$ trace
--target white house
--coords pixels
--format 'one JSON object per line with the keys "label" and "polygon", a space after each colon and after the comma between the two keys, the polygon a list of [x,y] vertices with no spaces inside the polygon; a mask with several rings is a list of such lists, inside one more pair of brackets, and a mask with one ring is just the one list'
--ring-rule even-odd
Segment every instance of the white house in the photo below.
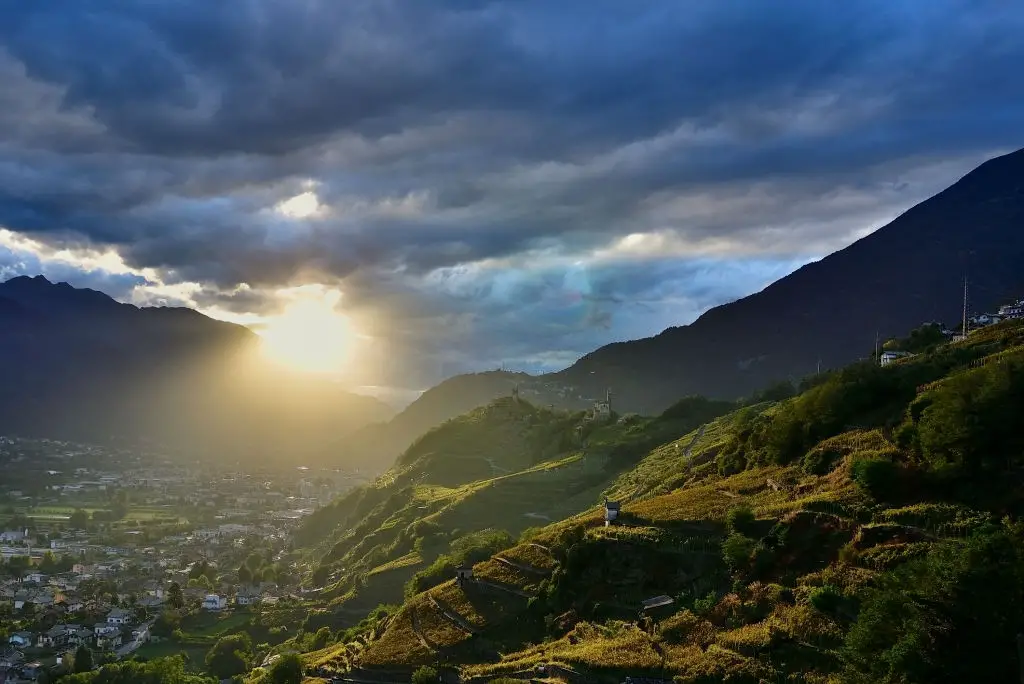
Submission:
{"label": "white house", "polygon": [[31,603],[31,594],[27,591],[22,590],[15,593],[13,601],[14,610],[20,610],[24,607],[26,603]]}
{"label": "white house", "polygon": [[100,623],[95,623],[93,633],[97,638],[120,632],[120,626],[102,622]]}
{"label": "white house", "polygon": [[227,604],[226,598],[217,594],[207,594],[202,603],[202,608],[205,610],[216,611],[223,610]]}
{"label": "white house", "polygon": [[123,610],[119,608],[113,608],[108,614],[106,618],[107,624],[112,625],[124,625],[129,623],[133,615],[128,611]]}
{"label": "white house", "polygon": [[998,315],[1007,319],[1013,319],[1024,318],[1024,299],[1020,299],[1013,303],[1002,305],[998,310]]}
{"label": "white house", "polygon": [[16,632],[9,637],[8,643],[15,646],[22,647],[31,646],[34,640],[32,633],[23,631],[21,632]]}
{"label": "white house", "polygon": [[981,326],[986,326],[995,324],[1001,322],[1001,316],[994,314],[980,314],[969,319],[969,321],[972,325]]}
{"label": "white house", "polygon": [[885,351],[881,353],[880,361],[880,365],[885,366],[890,364],[899,359],[914,356],[910,352],[902,351]]}
{"label": "white house", "polygon": [[119,648],[122,644],[122,636],[119,628],[117,631],[110,633],[106,633],[96,636],[96,647],[103,650],[113,650]]}

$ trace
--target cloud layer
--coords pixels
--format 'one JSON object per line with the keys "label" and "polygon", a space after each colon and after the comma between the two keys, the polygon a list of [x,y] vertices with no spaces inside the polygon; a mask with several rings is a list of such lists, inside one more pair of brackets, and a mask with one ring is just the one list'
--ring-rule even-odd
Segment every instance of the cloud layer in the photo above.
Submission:
{"label": "cloud layer", "polygon": [[378,0],[242,0],[238,2],[57,0],[46,3],[0,2],[0,276],[40,271],[129,300],[185,302],[224,317],[253,321],[281,306],[279,289],[313,282],[343,292],[342,306],[368,340],[354,383],[421,387],[453,372],[497,365],[539,370],[558,368],[604,342],[650,334],[690,320],[710,306],[744,295],[808,261],[844,245],[951,182],[987,156],[1021,146],[1024,7],[996,0],[916,2],[675,2],[447,0],[423,4]]}

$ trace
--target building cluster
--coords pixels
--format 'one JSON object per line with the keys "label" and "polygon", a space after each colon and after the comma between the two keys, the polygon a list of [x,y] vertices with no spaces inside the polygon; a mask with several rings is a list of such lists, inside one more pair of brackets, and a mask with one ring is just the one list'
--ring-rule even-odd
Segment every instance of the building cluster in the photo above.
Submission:
{"label": "building cluster", "polygon": [[[997,324],[1006,320],[1024,319],[1024,299],[1020,299],[1014,302],[1000,306],[996,313],[984,313],[976,314],[965,319],[966,331],[963,326],[956,329],[950,329],[941,325],[941,331],[948,341],[959,342],[965,339],[964,333]],[[903,350],[888,350],[881,353],[879,357],[879,365],[886,366],[904,358],[914,356],[914,354]],[[928,325],[940,326],[937,322]]]}
{"label": "building cluster", "polygon": [[[0,504],[7,509],[0,518],[0,682],[33,681],[83,646],[112,658],[125,657],[149,641],[154,620],[165,610],[173,585],[177,585],[186,610],[218,612],[277,602],[288,595],[295,578],[277,574],[277,563],[295,526],[318,506],[360,482],[358,473],[293,468],[249,471],[183,462],[150,453],[140,459],[126,451],[77,446],[63,442],[0,437],[0,468],[13,475],[0,481]],[[240,579],[235,570],[255,549],[259,548],[274,571]],[[115,504],[123,508],[115,517],[110,515]]]}
{"label": "building cluster", "polygon": [[286,536],[281,529],[268,524],[243,526],[231,523],[164,538],[159,545],[141,548],[90,548],[88,556],[105,555],[105,561],[76,563],[67,571],[48,574],[31,567],[22,577],[0,580],[0,613],[15,617],[21,627],[0,644],[0,684],[9,681],[34,681],[40,672],[39,652],[55,653],[57,664],[81,646],[122,659],[150,640],[151,625],[171,598],[171,585],[178,584],[185,607],[214,612],[264,603],[275,604],[288,590],[274,582],[231,582],[189,583],[198,563],[218,573],[218,558],[238,558],[238,542],[259,537],[261,543]]}

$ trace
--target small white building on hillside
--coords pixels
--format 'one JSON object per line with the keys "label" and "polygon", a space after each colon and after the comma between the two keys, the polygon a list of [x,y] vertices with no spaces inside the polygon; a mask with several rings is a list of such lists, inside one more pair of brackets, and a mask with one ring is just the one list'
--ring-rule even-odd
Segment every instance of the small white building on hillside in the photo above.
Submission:
{"label": "small white building on hillside", "polygon": [[886,351],[881,354],[880,361],[880,366],[885,366],[890,364],[899,359],[914,356],[910,352],[902,351]]}
{"label": "small white building on hillside", "polygon": [[217,611],[222,610],[226,607],[227,603],[226,597],[216,594],[207,594],[202,603],[202,609],[210,611]]}

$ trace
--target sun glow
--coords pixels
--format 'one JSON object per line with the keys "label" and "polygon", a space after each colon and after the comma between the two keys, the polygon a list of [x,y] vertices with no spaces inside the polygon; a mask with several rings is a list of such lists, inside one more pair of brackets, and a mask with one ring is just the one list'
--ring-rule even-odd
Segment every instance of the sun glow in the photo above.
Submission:
{"label": "sun glow", "polygon": [[342,370],[348,361],[354,336],[349,320],[334,309],[338,296],[303,299],[292,303],[279,315],[269,319],[261,331],[263,353],[267,358],[297,370],[328,373]]}

